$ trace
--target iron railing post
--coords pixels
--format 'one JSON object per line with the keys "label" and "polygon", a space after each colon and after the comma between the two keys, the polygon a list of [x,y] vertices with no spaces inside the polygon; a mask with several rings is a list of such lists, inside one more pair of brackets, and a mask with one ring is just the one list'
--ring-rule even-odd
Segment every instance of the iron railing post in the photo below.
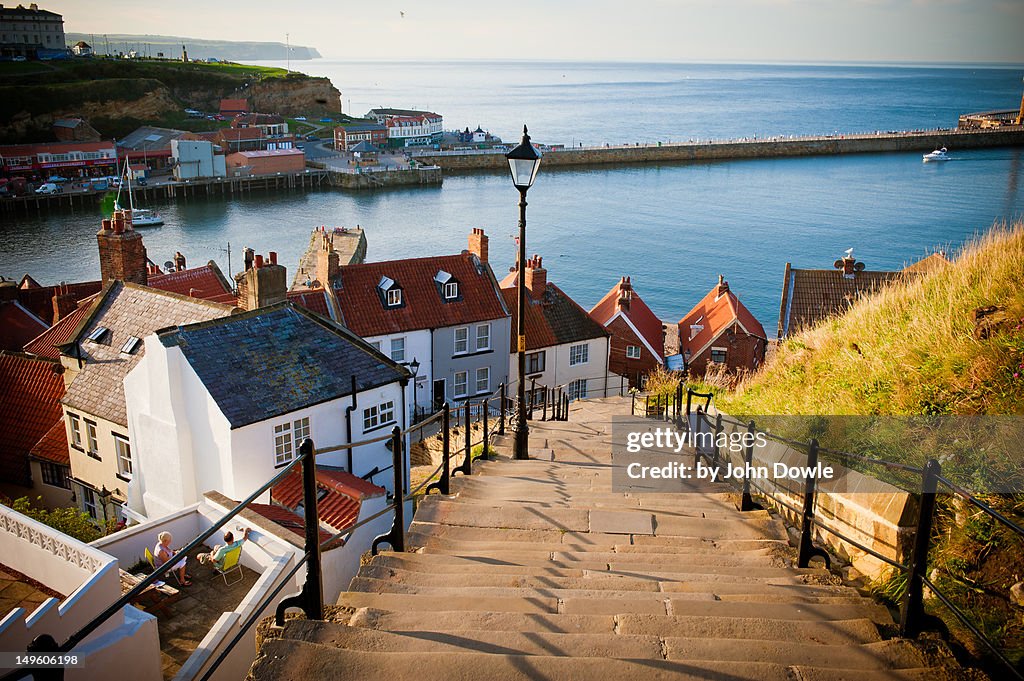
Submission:
{"label": "iron railing post", "polygon": [[453,477],[456,473],[460,472],[467,476],[472,475],[471,440],[471,429],[469,424],[470,414],[470,403],[465,404],[465,412],[466,426],[464,429],[464,462],[454,469],[452,473]]}
{"label": "iron railing post", "polygon": [[741,498],[740,511],[749,511],[754,510],[758,507],[754,503],[750,491],[750,475],[746,474],[751,470],[753,454],[753,443],[755,431],[755,423],[751,420],[748,425],[748,441],[746,446],[744,459],[745,465],[743,480],[743,485]]}
{"label": "iron railing post", "polygon": [[405,552],[404,533],[404,465],[403,446],[401,430],[397,425],[392,430],[391,446],[393,457],[393,477],[395,510],[394,521],[392,527],[389,532],[374,539],[371,546],[371,555],[377,555],[379,544],[384,543],[390,544],[394,552]]}
{"label": "iron railing post", "polygon": [[686,399],[685,413],[688,421],[691,413],[692,401],[693,394],[694,392],[692,388],[687,388]]}
{"label": "iron railing post", "polygon": [[479,458],[487,458],[489,455],[488,430],[489,422],[489,397],[483,401],[483,414],[482,418],[483,436],[483,441],[481,457]]}
{"label": "iron railing post", "polygon": [[541,421],[547,421],[548,396],[549,388],[546,387],[542,387],[542,414]]}
{"label": "iron railing post", "polygon": [[923,602],[924,579],[927,572],[927,564],[938,482],[941,471],[941,464],[936,459],[928,459],[922,474],[922,491],[920,499],[918,520],[914,544],[908,567],[908,578],[905,592],[901,606],[900,627],[901,636],[915,636],[922,631],[925,617]]}
{"label": "iron railing post", "polygon": [[451,475],[450,464],[450,409],[449,404],[445,403],[442,410],[441,426],[442,440],[442,470],[440,480],[427,486],[425,493],[429,495],[434,488],[441,494],[446,495],[450,495],[450,479]]}
{"label": "iron railing post", "polygon": [[713,464],[716,468],[719,466],[720,456],[720,437],[723,430],[723,418],[720,412],[716,415],[715,430],[714,452],[713,455]]}
{"label": "iron railing post", "polygon": [[807,473],[804,483],[804,498],[798,559],[798,567],[807,568],[812,557],[820,557],[824,560],[826,568],[830,568],[830,557],[826,551],[813,545],[813,536],[816,478],[815,471],[818,465],[819,451],[819,444],[816,439],[812,439],[809,444],[807,459]]}
{"label": "iron railing post", "polygon": [[499,435],[505,435],[505,425],[506,417],[505,413],[506,407],[506,383],[500,383],[500,408],[498,432]]}
{"label": "iron railing post", "polygon": [[278,626],[283,626],[285,611],[291,607],[298,607],[303,610],[308,620],[323,620],[323,584],[320,545],[316,479],[315,450],[312,440],[307,438],[298,446],[301,462],[303,490],[303,508],[305,531],[305,543],[304,550],[307,556],[305,581],[299,593],[283,599],[276,608],[275,621]]}
{"label": "iron railing post", "polygon": [[536,397],[536,379],[531,379],[531,384],[529,402],[529,409],[527,415],[528,420],[533,420],[534,416],[534,412]]}

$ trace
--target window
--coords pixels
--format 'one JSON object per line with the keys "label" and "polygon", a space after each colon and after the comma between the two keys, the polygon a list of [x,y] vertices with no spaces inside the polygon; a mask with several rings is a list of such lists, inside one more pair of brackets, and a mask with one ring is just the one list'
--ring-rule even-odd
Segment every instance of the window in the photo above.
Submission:
{"label": "window", "polygon": [[294,457],[294,453],[290,423],[277,424],[274,429],[275,456],[274,461],[275,467],[283,466],[291,461]]}
{"label": "window", "polygon": [[372,341],[374,342],[370,342],[370,345],[374,347],[374,349],[378,351],[378,353],[381,349],[381,341]]}
{"label": "window", "polygon": [[641,350],[640,346],[630,345],[626,347],[626,357],[632,359],[639,359],[641,355]]}
{"label": "window", "polygon": [[404,337],[390,340],[390,356],[393,361],[398,362],[405,362],[405,338]]}
{"label": "window", "polygon": [[109,330],[107,327],[102,326],[98,326],[94,331],[87,336],[87,340],[92,342],[97,343],[101,342],[107,334]]}
{"label": "window", "polygon": [[293,442],[297,448],[304,440],[310,437],[310,421],[309,416],[293,421]]}
{"label": "window", "polygon": [[95,423],[85,419],[88,448],[87,446],[87,452],[90,457],[100,460],[100,457],[98,453],[98,447],[97,428]]}
{"label": "window", "polygon": [[99,516],[95,492],[90,488],[82,486],[82,499],[83,509],[92,519],[97,520]]}
{"label": "window", "polygon": [[134,351],[140,342],[140,339],[134,336],[130,336],[121,347],[120,350],[121,353],[130,354]]}
{"label": "window", "polygon": [[71,441],[71,445],[78,450],[83,450],[81,424],[81,420],[78,415],[68,413],[70,425]]}
{"label": "window", "polygon": [[43,482],[49,485],[59,487],[66,489],[71,489],[71,485],[69,477],[69,471],[68,467],[48,462],[40,462]]}
{"label": "window", "polygon": [[570,358],[569,362],[570,366],[588,363],[589,353],[589,346],[585,343],[583,344],[575,345],[570,347]]}
{"label": "window", "polygon": [[571,382],[568,387],[568,395],[570,400],[583,399],[587,397],[587,379],[578,379]]}
{"label": "window", "polygon": [[538,352],[530,353],[526,355],[526,374],[542,372],[545,370],[545,351],[540,351]]}
{"label": "window", "polygon": [[391,423],[395,421],[394,401],[388,401],[367,408],[363,410],[363,430],[366,432]]}
{"label": "window", "polygon": [[712,348],[711,352],[710,361],[714,363],[720,363],[722,364],[726,363],[726,358],[727,352],[725,348]]}
{"label": "window", "polygon": [[401,289],[393,288],[387,291],[387,303],[389,307],[401,305],[402,301],[402,293]]}
{"label": "window", "polygon": [[455,354],[464,354],[469,352],[468,343],[469,331],[468,327],[460,327],[455,329],[454,334],[454,350]]}
{"label": "window", "polygon": [[449,300],[456,299],[458,296],[458,282],[449,282],[444,285],[444,299]]}
{"label": "window", "polygon": [[454,377],[454,395],[456,398],[461,397],[465,397],[468,393],[468,371],[456,371]]}
{"label": "window", "polygon": [[119,476],[129,480],[132,476],[132,466],[131,449],[130,444],[126,437],[117,434],[113,434]]}
{"label": "window", "polygon": [[479,351],[490,350],[490,324],[479,324],[476,328],[476,350]]}
{"label": "window", "polygon": [[490,392],[489,367],[484,367],[476,369],[476,393],[486,393]]}

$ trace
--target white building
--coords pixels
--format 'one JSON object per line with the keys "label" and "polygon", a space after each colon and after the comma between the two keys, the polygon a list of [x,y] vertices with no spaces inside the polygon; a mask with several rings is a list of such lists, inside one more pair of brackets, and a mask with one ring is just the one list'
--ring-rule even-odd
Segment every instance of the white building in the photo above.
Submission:
{"label": "white building", "polygon": [[373,109],[367,113],[366,117],[375,120],[378,124],[385,125],[388,129],[388,147],[403,147],[427,145],[439,142],[443,134],[443,117],[436,113],[425,111],[383,108]]}
{"label": "white building", "polygon": [[[610,333],[556,285],[547,281],[547,272],[537,255],[527,260],[525,269],[527,354],[525,374],[529,389],[534,384],[550,388],[559,388],[572,399],[607,396],[611,392],[618,394],[621,382],[620,377],[608,372]],[[513,339],[517,332],[518,307],[517,272],[513,271],[500,283],[506,304],[512,315]],[[514,342],[510,349],[510,381],[515,382],[518,376],[518,350]]]}
{"label": "white building", "polygon": [[203,140],[187,140],[175,139],[170,141],[174,177],[179,180],[226,176],[226,163],[224,154],[215,153],[215,147],[211,142]]}
{"label": "white building", "polygon": [[[298,455],[299,444],[309,436],[320,449],[386,435],[394,426],[405,427],[407,372],[340,325],[285,302],[219,320],[167,329],[145,339],[145,357],[124,381],[128,410],[128,431],[137,453],[137,470],[129,490],[129,508],[140,516],[158,517],[198,502],[206,490],[219,490],[235,500],[247,497]],[[317,456],[318,465],[338,467],[389,489],[393,484],[390,472],[373,474],[390,466],[393,459],[385,441]]]}

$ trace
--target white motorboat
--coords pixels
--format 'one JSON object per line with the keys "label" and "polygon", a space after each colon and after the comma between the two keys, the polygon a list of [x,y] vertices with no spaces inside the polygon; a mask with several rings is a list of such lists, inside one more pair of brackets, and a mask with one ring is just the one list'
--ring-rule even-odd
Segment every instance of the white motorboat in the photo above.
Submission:
{"label": "white motorboat", "polygon": [[120,183],[118,189],[118,193],[114,203],[115,210],[121,210],[122,206],[119,203],[121,188],[127,185],[127,189],[129,198],[129,207],[132,212],[132,223],[133,227],[141,227],[160,226],[164,224],[162,217],[154,210],[135,207],[134,202],[131,184],[131,174],[126,159],[124,175],[122,176],[127,180]]}
{"label": "white motorboat", "polygon": [[948,154],[946,146],[941,148],[927,154],[923,155],[923,162],[935,162],[952,160]]}

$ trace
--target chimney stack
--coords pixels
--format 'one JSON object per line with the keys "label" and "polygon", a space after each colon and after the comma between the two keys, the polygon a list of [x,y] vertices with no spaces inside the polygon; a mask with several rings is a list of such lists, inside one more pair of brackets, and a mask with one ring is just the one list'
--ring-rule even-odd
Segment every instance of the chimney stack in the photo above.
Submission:
{"label": "chimney stack", "polygon": [[111,219],[102,221],[100,230],[97,234],[102,284],[106,285],[113,280],[137,283],[144,285],[148,283],[148,260],[142,236],[132,228],[131,210],[119,210],[114,212]]}
{"label": "chimney stack", "polygon": [[180,251],[177,251],[174,256],[174,263],[175,271],[182,271],[186,269],[186,259]]}
{"label": "chimney stack", "polygon": [[58,289],[52,300],[53,308],[53,319],[52,324],[55,325],[62,319],[72,312],[77,308],[77,302],[74,295],[68,292],[67,288],[62,284]]}
{"label": "chimney stack", "polygon": [[536,253],[532,259],[527,259],[525,274],[525,286],[529,291],[532,298],[537,299],[542,297],[546,289],[546,270],[542,265],[542,258]]}
{"label": "chimney stack", "polygon": [[482,228],[473,228],[468,240],[469,251],[477,256],[482,264],[488,263],[488,238]]}
{"label": "chimney stack", "polygon": [[254,257],[254,253],[253,249],[248,247],[244,249],[244,269],[247,270],[251,269],[253,267]]}
{"label": "chimney stack", "polygon": [[729,292],[729,288],[728,284],[724,279],[724,275],[719,274],[718,281],[716,299],[724,295]]}
{"label": "chimney stack", "polygon": [[287,300],[286,268],[276,263],[277,255],[274,251],[270,253],[266,261],[262,255],[256,254],[249,263],[249,256],[253,253],[251,249],[246,249],[247,269],[235,276],[238,293],[238,306],[245,310],[253,310],[283,302]]}
{"label": "chimney stack", "polygon": [[617,306],[621,309],[629,311],[632,294],[631,281],[629,276],[623,276],[620,281],[619,288],[619,296],[617,302]]}
{"label": "chimney stack", "polygon": [[326,289],[331,287],[331,283],[335,280],[340,272],[340,257],[333,247],[333,236],[323,232],[321,235],[321,244],[320,249],[317,254],[315,277],[321,286]]}

